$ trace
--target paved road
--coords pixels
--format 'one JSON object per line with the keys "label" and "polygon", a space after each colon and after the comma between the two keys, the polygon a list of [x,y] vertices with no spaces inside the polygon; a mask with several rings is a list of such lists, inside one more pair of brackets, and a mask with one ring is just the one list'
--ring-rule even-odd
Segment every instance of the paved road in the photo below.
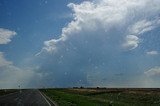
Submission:
{"label": "paved road", "polygon": [[0,106],[53,106],[41,93],[39,90],[35,90],[35,89],[33,90],[23,90],[20,92],[18,92],[6,95],[7,96],[1,96],[0,99]]}

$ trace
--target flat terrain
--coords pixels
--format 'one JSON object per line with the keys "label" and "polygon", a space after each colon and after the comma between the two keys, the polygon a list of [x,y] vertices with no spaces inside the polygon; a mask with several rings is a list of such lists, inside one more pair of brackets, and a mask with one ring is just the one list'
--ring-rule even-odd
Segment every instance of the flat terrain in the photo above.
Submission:
{"label": "flat terrain", "polygon": [[16,89],[3,89],[1,90],[0,91],[0,96],[8,94],[19,91]]}
{"label": "flat terrain", "polygon": [[52,106],[52,105],[42,94],[39,90],[34,89],[30,89],[28,90],[23,90],[12,93],[6,95],[0,96],[0,106]]}
{"label": "flat terrain", "polygon": [[59,106],[160,106],[160,89],[155,89],[135,88],[130,89],[124,88],[102,88],[94,88],[82,89],[78,88],[72,89],[44,89],[40,91],[42,91],[48,96],[59,104]]}

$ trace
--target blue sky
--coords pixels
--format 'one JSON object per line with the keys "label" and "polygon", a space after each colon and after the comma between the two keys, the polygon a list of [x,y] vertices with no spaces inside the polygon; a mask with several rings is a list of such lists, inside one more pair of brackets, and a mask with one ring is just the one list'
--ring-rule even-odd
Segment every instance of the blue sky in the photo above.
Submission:
{"label": "blue sky", "polygon": [[[60,1],[48,0],[49,1],[41,0],[32,1],[24,0],[18,0],[20,1],[14,0],[10,1],[6,0],[1,0],[0,3],[1,4],[0,9],[0,24],[2,28],[10,29],[15,31],[18,33],[16,37],[13,38],[11,42],[7,45],[2,45],[1,50],[5,52],[7,52],[6,57],[18,63],[26,56],[29,55],[33,55],[43,46],[43,42],[44,40],[48,40],[54,37],[55,37],[61,33],[61,29],[71,20],[70,12],[71,12],[69,8],[66,5],[70,2],[74,2],[74,0],[68,1],[64,0]],[[15,56],[18,54],[20,56]]]}
{"label": "blue sky", "polygon": [[2,70],[0,74],[0,88],[15,88],[19,84],[25,87],[60,87],[83,86],[95,86],[118,87],[160,87],[159,81],[160,71],[160,17],[160,1],[156,0],[118,0],[120,1],[112,0],[100,0],[102,1],[94,0],[33,0],[35,1],[27,0],[0,0],[0,69]]}

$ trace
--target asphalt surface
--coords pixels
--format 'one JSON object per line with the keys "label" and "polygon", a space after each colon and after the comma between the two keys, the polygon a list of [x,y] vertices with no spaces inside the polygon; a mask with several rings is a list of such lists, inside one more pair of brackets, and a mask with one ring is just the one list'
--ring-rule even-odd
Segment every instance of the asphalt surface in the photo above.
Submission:
{"label": "asphalt surface", "polygon": [[10,94],[4,96],[0,96],[0,106],[55,106],[51,104],[50,101],[49,102],[46,98],[39,90],[34,89],[32,90],[24,90]]}

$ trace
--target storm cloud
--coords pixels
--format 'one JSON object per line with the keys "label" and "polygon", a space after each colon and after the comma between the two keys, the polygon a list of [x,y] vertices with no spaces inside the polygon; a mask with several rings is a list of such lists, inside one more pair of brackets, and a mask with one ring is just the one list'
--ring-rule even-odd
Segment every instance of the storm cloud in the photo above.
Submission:
{"label": "storm cloud", "polygon": [[158,34],[151,35],[151,32],[154,32],[159,27],[160,21],[159,15],[160,9],[160,0],[99,0],[93,0],[91,1],[85,1],[79,4],[70,3],[68,6],[72,11],[72,21],[68,23],[68,25],[63,28],[61,34],[58,39],[56,38],[46,41],[44,41],[44,46],[40,52],[36,54],[35,61],[38,66],[37,72],[41,73],[43,78],[41,80],[42,85],[47,86],[61,87],[78,86],[111,86],[121,87],[153,86],[151,85],[146,85],[148,80],[144,73],[146,70],[155,65],[159,65],[159,58],[157,58],[157,61],[153,61],[155,57],[148,57],[145,55],[148,48],[144,44],[151,42],[150,37],[158,36]]}

